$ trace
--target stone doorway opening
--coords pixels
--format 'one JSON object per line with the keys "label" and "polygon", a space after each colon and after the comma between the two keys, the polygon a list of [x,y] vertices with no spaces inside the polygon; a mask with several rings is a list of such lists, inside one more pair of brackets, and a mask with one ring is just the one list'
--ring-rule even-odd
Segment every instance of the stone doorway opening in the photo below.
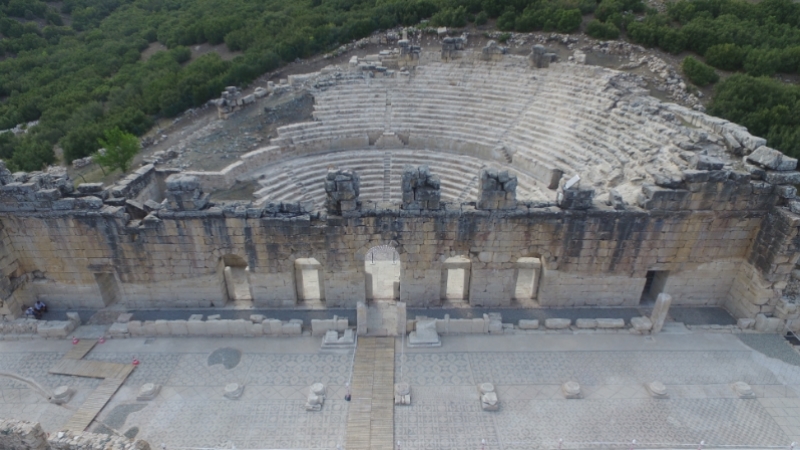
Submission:
{"label": "stone doorway opening", "polygon": [[469,258],[465,256],[455,256],[446,259],[443,264],[442,283],[442,293],[441,297],[443,301],[456,302],[464,302],[469,300],[469,291],[471,262]]}
{"label": "stone doorway opening", "polygon": [[664,290],[669,272],[667,271],[649,270],[646,275],[645,282],[641,298],[640,299],[640,304],[647,304],[654,303],[659,294],[663,292]]}
{"label": "stone doorway opening", "polygon": [[371,248],[365,255],[366,300],[399,300],[400,296],[400,286],[401,264],[399,255],[395,248],[388,245],[382,245]]}
{"label": "stone doorway opening", "polygon": [[322,266],[316,258],[299,258],[295,260],[295,274],[298,302],[302,302],[306,304],[315,303],[320,303],[324,301],[324,286]]}
{"label": "stone doorway opening", "polygon": [[101,273],[94,273],[94,277],[99,289],[100,295],[103,302],[104,306],[108,306],[117,303],[120,297],[120,288],[114,273],[108,272],[103,272]]}
{"label": "stone doorway opening", "polygon": [[229,300],[244,307],[251,307],[253,302],[249,279],[249,269],[245,260],[241,257],[237,255],[226,255],[222,257],[223,274],[223,278],[227,295]]}
{"label": "stone doorway opening", "polygon": [[539,257],[522,257],[517,260],[516,266],[515,281],[514,300],[521,302],[535,300],[537,295],[541,269],[541,262]]}

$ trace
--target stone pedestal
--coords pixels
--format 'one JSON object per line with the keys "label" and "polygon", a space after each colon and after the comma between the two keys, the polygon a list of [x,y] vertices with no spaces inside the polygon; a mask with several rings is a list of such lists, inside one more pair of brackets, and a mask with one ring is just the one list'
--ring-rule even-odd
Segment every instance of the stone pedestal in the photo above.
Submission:
{"label": "stone pedestal", "polygon": [[142,385],[137,395],[136,400],[139,401],[146,401],[153,400],[157,396],[160,391],[161,386],[157,384],[151,383],[147,383]]}
{"label": "stone pedestal", "polygon": [[244,386],[237,383],[230,383],[225,386],[224,391],[224,397],[231,399],[236,399],[240,398],[243,393]]}
{"label": "stone pedestal", "polygon": [[436,331],[436,319],[425,319],[416,321],[416,330],[409,333],[408,347],[438,347],[442,345],[438,334]]}
{"label": "stone pedestal", "polygon": [[51,399],[51,403],[57,404],[59,405],[67,403],[71,399],[75,392],[74,389],[68,386],[60,386],[55,388],[53,392],[53,396]]}
{"label": "stone pedestal", "polygon": [[478,389],[480,396],[481,406],[484,411],[497,411],[499,408],[499,402],[493,383],[482,383],[478,385]]}
{"label": "stone pedestal", "polygon": [[320,411],[324,403],[326,392],[325,386],[321,383],[313,383],[310,387],[306,405],[305,406],[306,411]]}
{"label": "stone pedestal", "polygon": [[669,294],[662,293],[657,296],[654,309],[651,316],[652,328],[652,333],[657,333],[661,331],[668,313],[672,298]]}
{"label": "stone pedestal", "polygon": [[572,381],[568,381],[562,385],[562,392],[566,399],[578,399],[582,397],[581,389],[579,383]]}
{"label": "stone pedestal", "polygon": [[395,405],[410,405],[411,400],[410,391],[410,387],[408,383],[397,383],[394,387],[395,401]]}
{"label": "stone pedestal", "polygon": [[731,386],[735,393],[742,399],[752,399],[756,397],[754,392],[749,384],[740,381],[732,384]]}
{"label": "stone pedestal", "polygon": [[645,384],[646,389],[650,395],[654,398],[668,398],[666,387],[661,382],[657,381],[653,381]]}

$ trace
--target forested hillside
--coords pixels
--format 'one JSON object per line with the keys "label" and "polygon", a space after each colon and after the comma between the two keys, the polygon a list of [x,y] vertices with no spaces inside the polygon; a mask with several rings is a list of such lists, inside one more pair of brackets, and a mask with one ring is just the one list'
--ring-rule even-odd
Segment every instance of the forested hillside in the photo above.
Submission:
{"label": "forested hillside", "polygon": [[[54,161],[53,144],[61,144],[67,161],[93,153],[105,130],[116,128],[142,135],[158,117],[170,117],[219,95],[224,86],[244,84],[284,63],[329,50],[379,29],[416,24],[428,18],[431,25],[458,27],[494,19],[501,30],[574,32],[580,28],[585,15],[594,14],[585,31],[603,40],[625,35],[632,41],[677,53],[688,49],[717,69],[745,72],[719,82],[710,112],[747,125],[753,133],[768,137],[770,145],[795,155],[800,155],[800,88],[764,78],[777,73],[800,73],[800,4],[785,0],[766,0],[755,4],[742,0],[683,0],[671,6],[665,15],[647,9],[640,0],[253,0],[65,0],[56,4],[32,0],[0,0],[0,130],[38,119],[39,124],[23,135],[0,133],[0,156],[15,170],[36,170]],[[190,46],[202,43],[225,44],[230,50],[242,53],[229,62],[212,52],[191,60]],[[156,41],[169,48],[145,60],[141,53]],[[708,83],[716,79],[699,60],[683,66],[707,75]]]}

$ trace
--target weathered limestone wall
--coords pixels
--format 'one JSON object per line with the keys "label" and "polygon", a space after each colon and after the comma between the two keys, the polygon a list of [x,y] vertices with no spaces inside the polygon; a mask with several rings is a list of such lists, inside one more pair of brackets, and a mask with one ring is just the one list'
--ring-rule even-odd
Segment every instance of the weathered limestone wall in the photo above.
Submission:
{"label": "weathered limestone wall", "polygon": [[364,255],[374,245],[389,244],[397,247],[402,267],[399,297],[411,306],[440,304],[443,262],[452,255],[470,255],[470,303],[490,305],[509,304],[513,295],[517,259],[542,256],[545,264],[537,298],[544,305],[635,304],[639,300],[647,270],[669,270],[666,291],[672,294],[676,304],[721,304],[734,281],[741,261],[746,260],[762,219],[753,213],[699,211],[665,214],[660,212],[597,210],[567,212],[556,207],[530,208],[522,205],[514,211],[480,211],[465,205],[458,209],[415,211],[396,209],[354,211],[346,217],[287,213],[273,216],[258,208],[212,208],[202,211],[178,211],[160,210],[141,221],[130,221],[111,210],[84,214],[74,211],[58,214],[20,213],[0,216],[13,247],[25,249],[19,260],[26,271],[41,270],[45,279],[31,285],[37,296],[60,306],[101,306],[106,304],[95,274],[110,272],[119,283],[119,301],[134,306],[207,306],[224,304],[225,298],[220,261],[225,255],[236,255],[247,261],[254,303],[265,306],[293,306],[297,301],[294,261],[298,258],[314,258],[321,263],[325,300],[329,306],[352,306],[365,299]]}

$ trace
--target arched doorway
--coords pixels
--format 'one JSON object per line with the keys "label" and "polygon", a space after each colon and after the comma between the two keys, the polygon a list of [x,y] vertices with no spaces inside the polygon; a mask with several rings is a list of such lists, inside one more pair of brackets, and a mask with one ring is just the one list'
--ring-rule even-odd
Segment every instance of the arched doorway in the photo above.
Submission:
{"label": "arched doorway", "polygon": [[401,264],[399,255],[394,247],[387,245],[373,247],[365,254],[366,296],[367,300],[398,300],[400,295],[400,282]]}

